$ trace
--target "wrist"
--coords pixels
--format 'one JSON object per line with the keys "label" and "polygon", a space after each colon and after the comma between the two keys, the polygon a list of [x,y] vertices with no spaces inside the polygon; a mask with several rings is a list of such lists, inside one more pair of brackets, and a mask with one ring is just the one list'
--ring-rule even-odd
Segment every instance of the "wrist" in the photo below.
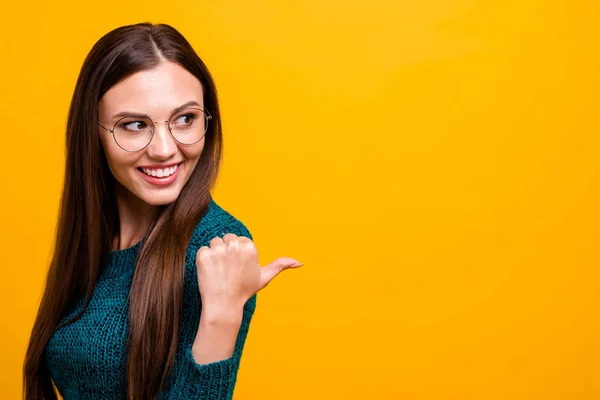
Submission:
{"label": "wrist", "polygon": [[230,358],[233,354],[237,338],[241,325],[243,309],[239,316],[234,310],[215,312],[214,308],[202,310],[198,329],[192,345],[192,355],[197,364],[204,364]]}
{"label": "wrist", "polygon": [[200,318],[200,323],[220,326],[225,325],[234,325],[241,324],[243,313],[243,307],[237,307],[213,306],[203,305]]}

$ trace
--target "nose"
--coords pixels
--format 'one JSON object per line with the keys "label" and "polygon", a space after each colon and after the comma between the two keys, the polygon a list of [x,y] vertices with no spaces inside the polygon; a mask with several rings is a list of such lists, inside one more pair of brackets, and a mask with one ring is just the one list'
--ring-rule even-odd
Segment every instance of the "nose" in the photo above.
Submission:
{"label": "nose", "polygon": [[147,151],[149,156],[154,159],[161,160],[169,160],[177,151],[177,145],[169,131],[168,125],[168,121],[154,121],[154,133]]}

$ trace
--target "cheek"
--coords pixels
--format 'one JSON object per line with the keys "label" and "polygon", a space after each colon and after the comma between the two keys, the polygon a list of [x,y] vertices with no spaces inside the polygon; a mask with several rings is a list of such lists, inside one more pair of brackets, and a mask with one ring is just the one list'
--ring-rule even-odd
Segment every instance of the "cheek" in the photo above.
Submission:
{"label": "cheek", "polygon": [[203,149],[204,145],[204,140],[202,140],[197,146],[189,147],[185,149],[181,149],[186,159],[190,165],[191,166],[195,166],[199,159]]}
{"label": "cheek", "polygon": [[114,177],[122,183],[124,179],[131,175],[133,169],[138,156],[132,153],[127,153],[108,144],[105,148],[105,154],[110,170]]}

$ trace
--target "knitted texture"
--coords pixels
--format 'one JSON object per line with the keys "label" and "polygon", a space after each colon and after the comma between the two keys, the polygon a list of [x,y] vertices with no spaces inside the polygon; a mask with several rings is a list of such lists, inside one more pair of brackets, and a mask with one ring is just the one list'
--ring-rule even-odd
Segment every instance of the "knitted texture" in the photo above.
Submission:
{"label": "knitted texture", "polygon": [[[137,259],[142,241],[129,248],[109,253],[104,270],[97,281],[88,308],[78,320],[55,331],[44,351],[43,360],[61,396],[66,400],[126,399],[126,346],[129,318],[128,298]],[[243,349],[256,303],[256,293],[249,299],[244,306],[241,326],[236,341],[233,354],[230,358],[206,364],[198,364],[193,357],[191,349],[198,329],[202,305],[197,281],[196,252],[201,246],[208,246],[211,239],[229,233],[252,238],[247,228],[238,220],[215,203],[211,196],[208,211],[197,225],[187,246],[185,261],[183,311],[178,349],[173,369],[165,386],[159,395],[158,400],[181,400],[185,399],[216,400],[232,399]],[[86,299],[83,295],[59,322],[65,321],[81,311]]]}

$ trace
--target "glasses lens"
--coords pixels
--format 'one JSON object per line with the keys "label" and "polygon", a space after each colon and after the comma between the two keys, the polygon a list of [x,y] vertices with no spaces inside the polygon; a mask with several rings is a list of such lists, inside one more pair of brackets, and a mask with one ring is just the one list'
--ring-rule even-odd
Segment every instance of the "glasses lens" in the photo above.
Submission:
{"label": "glasses lens", "polygon": [[201,109],[195,108],[188,108],[176,114],[170,121],[170,126],[171,132],[177,141],[184,144],[192,144],[201,140],[204,136],[207,130],[208,120],[207,116]]}
{"label": "glasses lens", "polygon": [[152,138],[152,131],[153,125],[150,119],[143,117],[125,117],[118,121],[114,130],[115,140],[119,146],[128,151],[137,151],[147,146]]}

